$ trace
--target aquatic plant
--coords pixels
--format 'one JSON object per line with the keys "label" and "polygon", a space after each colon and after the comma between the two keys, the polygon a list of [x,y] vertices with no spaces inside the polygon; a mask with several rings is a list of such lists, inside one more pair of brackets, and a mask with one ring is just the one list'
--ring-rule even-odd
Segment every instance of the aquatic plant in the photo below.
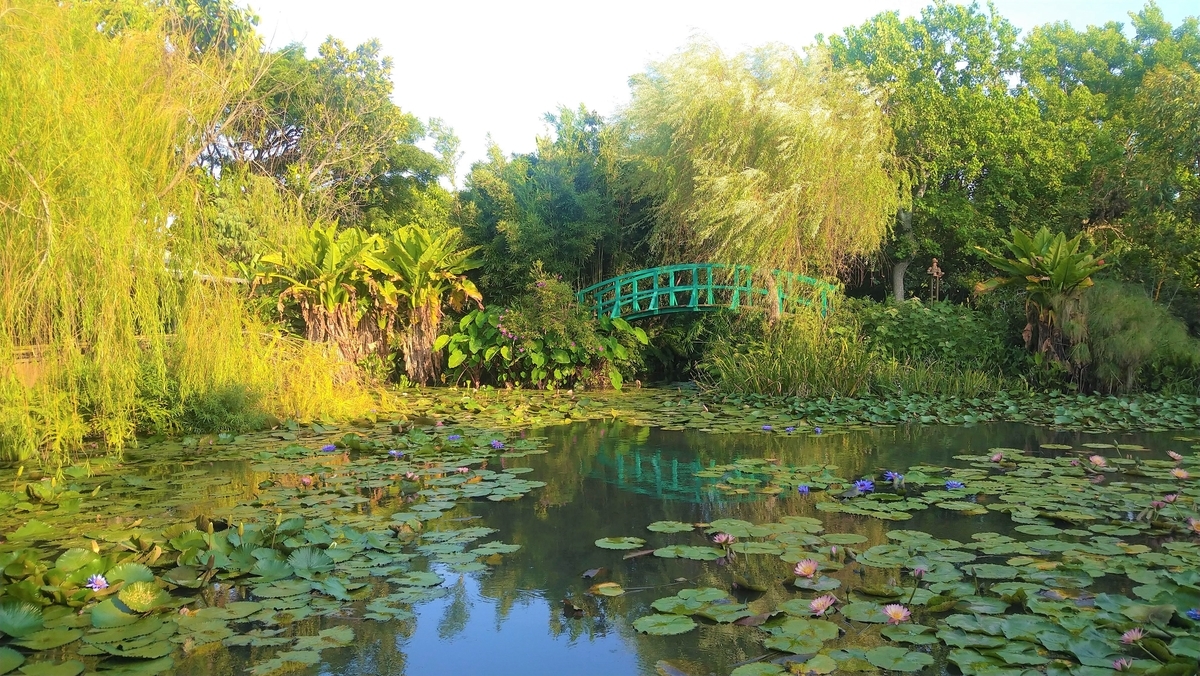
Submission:
{"label": "aquatic plant", "polygon": [[905,606],[898,604],[890,604],[883,607],[883,613],[887,616],[889,624],[898,624],[906,622],[910,619],[911,613]]}
{"label": "aquatic plant", "polygon": [[815,598],[810,602],[809,607],[810,611],[816,616],[822,616],[834,606],[838,599],[829,593]]}
{"label": "aquatic plant", "polygon": [[812,578],[816,573],[819,567],[819,563],[812,559],[804,559],[797,563],[793,570],[794,574],[799,577]]}
{"label": "aquatic plant", "polygon": [[854,481],[854,489],[860,492],[871,492],[876,488],[873,480],[865,478]]}

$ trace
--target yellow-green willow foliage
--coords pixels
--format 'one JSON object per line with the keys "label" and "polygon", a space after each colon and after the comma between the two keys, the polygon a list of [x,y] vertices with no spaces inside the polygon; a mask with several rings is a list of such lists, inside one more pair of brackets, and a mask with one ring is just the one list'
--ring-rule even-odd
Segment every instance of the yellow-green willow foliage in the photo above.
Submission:
{"label": "yellow-green willow foliage", "polygon": [[[215,121],[236,108],[238,92],[246,90],[241,66],[220,55],[197,53],[150,8],[126,25],[103,13],[108,3],[0,0],[0,457],[25,458],[39,453],[60,458],[90,436],[113,448],[128,442],[140,427],[177,425],[189,399],[234,385],[247,387],[251,398],[270,405],[270,388],[280,384],[253,365],[293,358],[311,364],[313,355],[280,346],[248,329],[248,315],[237,297],[200,288],[200,274],[224,271],[199,234],[197,153],[212,134]],[[279,407],[313,408],[288,401],[286,392],[274,398]]]}
{"label": "yellow-green willow foliage", "polygon": [[771,46],[730,58],[709,44],[693,43],[680,53],[631,78],[632,102],[622,114],[633,158],[645,168],[647,195],[657,202],[658,223],[651,241],[667,260],[715,260],[818,273],[834,273],[848,257],[873,253],[881,245],[901,204],[901,176],[893,152],[893,138],[876,94],[853,75],[833,71],[824,53],[814,49],[804,57],[785,47]]}

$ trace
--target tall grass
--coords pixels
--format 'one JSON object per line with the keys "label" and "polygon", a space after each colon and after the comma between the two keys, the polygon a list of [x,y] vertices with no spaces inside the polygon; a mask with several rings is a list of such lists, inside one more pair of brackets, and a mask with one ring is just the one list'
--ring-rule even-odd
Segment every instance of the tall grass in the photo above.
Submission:
{"label": "tall grass", "polygon": [[813,398],[916,394],[953,396],[971,398],[1002,389],[1021,389],[1023,384],[1000,375],[957,365],[898,359],[891,354],[869,346],[854,315],[844,307],[825,317],[814,308],[785,316],[772,323],[764,323],[762,337],[743,341],[717,340],[699,367],[703,382],[722,391]]}
{"label": "tall grass", "polygon": [[704,381],[725,392],[754,393],[801,397],[854,396],[867,393],[871,383],[871,356],[860,341],[854,328],[824,317],[816,309],[808,309],[765,324],[762,339],[741,343],[716,340],[709,354],[698,367]]}

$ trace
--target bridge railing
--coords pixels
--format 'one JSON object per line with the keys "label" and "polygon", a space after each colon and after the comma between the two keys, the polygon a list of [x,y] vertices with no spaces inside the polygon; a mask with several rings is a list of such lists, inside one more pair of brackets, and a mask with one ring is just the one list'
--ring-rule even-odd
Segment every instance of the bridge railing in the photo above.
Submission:
{"label": "bridge railing", "polygon": [[[737,309],[743,305],[760,305],[762,301],[773,302],[780,313],[789,312],[816,301],[820,303],[824,313],[829,307],[829,295],[834,289],[830,284],[810,277],[784,271],[756,272],[751,266],[704,263],[665,266],[632,272],[589,286],[576,294],[580,303],[608,316],[634,319],[670,313],[702,311],[723,308]],[[767,274],[770,281],[766,286],[758,284]]]}

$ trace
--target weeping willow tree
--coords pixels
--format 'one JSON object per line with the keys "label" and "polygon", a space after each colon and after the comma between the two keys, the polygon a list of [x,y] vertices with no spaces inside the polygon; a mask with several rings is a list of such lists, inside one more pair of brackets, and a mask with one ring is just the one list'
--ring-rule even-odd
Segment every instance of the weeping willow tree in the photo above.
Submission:
{"label": "weeping willow tree", "polygon": [[632,78],[632,103],[621,113],[632,156],[645,171],[645,191],[657,204],[657,222],[651,243],[667,261],[711,260],[822,274],[836,273],[850,257],[874,253],[881,245],[902,202],[902,176],[893,154],[894,140],[875,93],[854,76],[832,70],[824,52],[814,49],[805,57],[778,45],[729,58],[707,43],[693,43],[680,53]]}
{"label": "weeping willow tree", "polygon": [[[113,15],[110,3],[0,0],[0,457],[23,458],[38,452],[63,453],[90,436],[111,448],[127,442],[148,417],[146,388],[189,392],[188,372],[213,382],[212,354],[245,355],[241,345],[214,342],[222,333],[209,331],[233,313],[239,330],[244,313],[235,297],[217,305],[196,287],[210,260],[197,227],[198,179],[194,161],[241,86],[239,69],[218,51],[207,55],[191,48],[187,36],[172,31],[173,19],[151,5],[125,5],[138,11]],[[173,335],[209,336],[189,344],[204,351],[181,360]]]}

